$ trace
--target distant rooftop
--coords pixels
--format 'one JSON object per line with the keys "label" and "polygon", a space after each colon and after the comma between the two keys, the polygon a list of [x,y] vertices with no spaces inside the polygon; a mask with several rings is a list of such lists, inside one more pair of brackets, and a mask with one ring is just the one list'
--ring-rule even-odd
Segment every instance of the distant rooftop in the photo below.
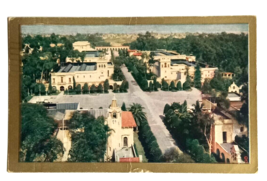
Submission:
{"label": "distant rooftop", "polygon": [[189,62],[185,60],[179,59],[172,59],[171,61],[171,65],[178,64],[184,64],[188,66],[193,66],[193,67],[197,66],[193,63]]}
{"label": "distant rooftop", "polygon": [[88,51],[84,52],[86,53],[85,57],[99,57],[100,53],[97,51]]}
{"label": "distant rooftop", "polygon": [[59,71],[57,72],[67,72],[82,71],[92,71],[96,70],[96,63],[89,63],[85,64],[79,65],[68,64],[67,66],[61,67]]}

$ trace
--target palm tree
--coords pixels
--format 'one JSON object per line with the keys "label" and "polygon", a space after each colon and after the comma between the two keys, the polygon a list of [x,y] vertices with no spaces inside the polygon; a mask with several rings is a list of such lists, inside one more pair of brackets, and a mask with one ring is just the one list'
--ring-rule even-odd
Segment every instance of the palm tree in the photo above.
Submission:
{"label": "palm tree", "polygon": [[130,107],[129,111],[131,111],[133,115],[137,125],[137,129],[136,129],[138,132],[138,126],[141,126],[139,125],[143,122],[142,121],[146,119],[146,116],[144,111],[143,113],[144,106],[143,108],[140,104],[136,103],[134,103],[130,105]]}

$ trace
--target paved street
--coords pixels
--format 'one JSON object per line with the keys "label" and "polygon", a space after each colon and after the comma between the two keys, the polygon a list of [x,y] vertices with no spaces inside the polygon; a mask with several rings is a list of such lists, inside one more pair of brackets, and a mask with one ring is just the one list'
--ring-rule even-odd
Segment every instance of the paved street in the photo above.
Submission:
{"label": "paved street", "polygon": [[[166,92],[162,91],[154,92],[143,92],[135,81],[131,74],[128,71],[126,67],[121,67],[122,71],[126,78],[129,83],[129,88],[128,93],[119,93],[115,94],[117,99],[118,104],[120,107],[124,101],[127,108],[133,103],[138,103],[142,105],[145,109],[148,120],[150,126],[152,131],[156,138],[160,148],[164,154],[166,149],[170,148],[175,146],[175,143],[171,136],[169,132],[166,128],[160,117],[163,113],[163,110],[166,103],[180,102],[182,103],[186,99],[189,106],[193,104],[198,100],[201,100],[201,95],[199,91],[195,89],[189,92],[184,91],[174,92]],[[61,94],[57,96],[36,96],[32,98],[29,102],[34,103],[37,101],[42,101],[46,98],[49,102],[58,103],[80,103],[80,108],[87,109],[103,107],[104,108],[110,106],[113,95],[114,94],[111,92],[107,94],[83,95],[65,95]]]}

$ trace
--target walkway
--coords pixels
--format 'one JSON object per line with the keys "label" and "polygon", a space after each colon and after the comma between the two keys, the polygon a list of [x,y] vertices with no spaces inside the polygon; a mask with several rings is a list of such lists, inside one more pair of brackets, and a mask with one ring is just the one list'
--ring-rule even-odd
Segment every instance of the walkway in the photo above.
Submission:
{"label": "walkway", "polygon": [[157,140],[158,144],[160,148],[163,153],[164,154],[166,150],[172,147],[176,147],[175,142],[164,124],[159,115],[163,110],[159,110],[159,107],[155,106],[154,101],[144,92],[143,92],[135,81],[131,74],[132,73],[129,73],[126,67],[122,67],[121,69],[126,79],[129,83],[129,89],[130,99],[134,99],[136,101],[132,101],[140,104],[145,108],[146,115],[148,120],[148,122],[153,133]]}

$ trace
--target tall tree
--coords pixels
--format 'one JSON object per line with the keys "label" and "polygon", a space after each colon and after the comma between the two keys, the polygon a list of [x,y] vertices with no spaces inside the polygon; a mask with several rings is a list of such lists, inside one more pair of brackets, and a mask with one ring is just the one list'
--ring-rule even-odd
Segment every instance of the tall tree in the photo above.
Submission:
{"label": "tall tree", "polygon": [[181,81],[178,81],[177,84],[176,89],[179,90],[183,90],[181,83]]}
{"label": "tall tree", "polygon": [[73,77],[73,89],[74,91],[76,87],[76,83],[74,75]]}
{"label": "tall tree", "polygon": [[[72,137],[72,144],[71,149],[69,153],[69,157],[68,161],[73,162],[104,162],[104,155],[106,151],[106,147],[108,138],[111,130],[109,129],[108,125],[104,124],[105,118],[102,116],[95,119],[95,117],[91,115],[87,112],[80,113],[76,111],[70,121],[70,125],[69,126]],[[82,131],[76,131],[80,129]]]}
{"label": "tall tree", "polygon": [[89,88],[87,83],[85,83],[83,87],[83,93],[85,93],[85,94],[89,92]]}
{"label": "tall tree", "polygon": [[109,80],[107,78],[104,83],[104,92],[108,93],[109,87]]}
{"label": "tall tree", "polygon": [[52,118],[48,117],[46,109],[41,105],[35,104],[31,104],[23,103],[21,106],[21,122],[22,120],[21,127],[21,135],[20,140],[21,138],[20,153],[20,161],[27,162],[39,161],[52,162],[56,160],[59,156],[63,156],[64,149],[62,143],[53,136],[53,134],[57,127],[57,125]]}
{"label": "tall tree", "polygon": [[198,63],[195,69],[194,84],[195,88],[200,89],[201,87],[201,73],[199,64]]}
{"label": "tall tree", "polygon": [[123,102],[122,106],[121,107],[122,112],[123,111],[127,111],[125,103]]}
{"label": "tall tree", "polygon": [[191,85],[190,87],[191,83],[191,80],[189,74],[188,68],[187,67],[186,74],[186,80],[183,84],[183,90],[187,90],[191,89]]}

